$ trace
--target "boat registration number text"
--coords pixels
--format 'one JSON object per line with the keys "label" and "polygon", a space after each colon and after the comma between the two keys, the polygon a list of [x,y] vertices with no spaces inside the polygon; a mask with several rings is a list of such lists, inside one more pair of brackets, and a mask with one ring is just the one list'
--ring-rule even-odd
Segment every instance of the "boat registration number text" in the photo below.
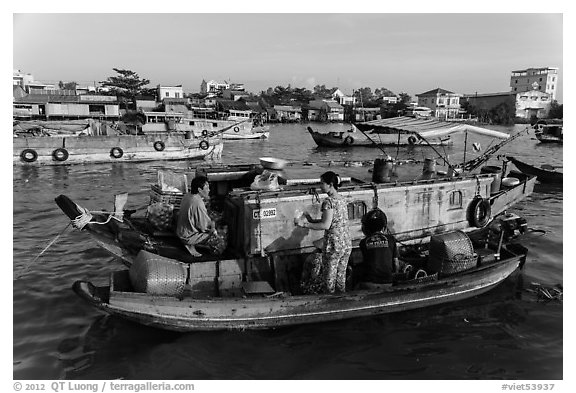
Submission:
{"label": "boat registration number text", "polygon": [[253,219],[258,220],[258,219],[262,219],[273,218],[277,216],[277,213],[276,208],[265,208],[267,209],[262,209],[254,210],[253,213]]}

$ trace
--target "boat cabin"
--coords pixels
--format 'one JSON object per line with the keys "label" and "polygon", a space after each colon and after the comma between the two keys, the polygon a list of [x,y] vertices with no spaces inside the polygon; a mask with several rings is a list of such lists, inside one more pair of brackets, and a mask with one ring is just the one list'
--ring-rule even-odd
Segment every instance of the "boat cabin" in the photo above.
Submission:
{"label": "boat cabin", "polygon": [[[321,203],[326,197],[320,190],[320,174],[331,168],[313,165],[283,170],[281,175],[284,181],[281,187],[268,190],[253,190],[250,186],[257,174],[264,170],[261,166],[254,164],[233,166],[222,165],[199,167],[196,172],[209,178],[211,192],[210,209],[219,223],[226,238],[226,250],[218,256],[206,250],[203,257],[195,258],[188,254],[173,232],[154,230],[147,221],[140,228],[146,232],[146,242],[139,236],[133,250],[144,249],[180,264],[188,271],[187,282],[193,296],[238,295],[247,282],[265,282],[276,291],[298,293],[299,280],[304,262],[320,248],[324,231],[315,231],[294,226],[294,217],[305,212],[319,218]],[[354,173],[367,172],[363,162],[345,167],[353,174],[343,178],[344,182],[338,193],[347,200],[349,224],[354,249],[350,261],[351,266],[362,262],[358,244],[363,237],[361,219],[371,209],[378,207],[387,215],[388,229],[403,245],[412,245],[411,250],[417,250],[428,242],[431,236],[447,232],[460,231],[468,232],[486,225],[491,213],[477,206],[493,205],[492,214],[497,214],[531,190],[529,185],[507,189],[501,185],[496,190],[492,185],[498,176],[494,172],[454,177],[440,171],[424,179],[410,175],[411,180],[399,180],[397,175],[393,181],[378,184],[356,177]],[[153,185],[150,202],[167,202],[172,204],[176,214],[183,192],[164,191],[166,184]],[[398,170],[407,176],[410,172],[406,165]],[[134,264],[137,259],[133,254],[127,264]],[[343,175],[343,168],[337,168],[337,172]],[[188,174],[190,180],[194,174]]]}

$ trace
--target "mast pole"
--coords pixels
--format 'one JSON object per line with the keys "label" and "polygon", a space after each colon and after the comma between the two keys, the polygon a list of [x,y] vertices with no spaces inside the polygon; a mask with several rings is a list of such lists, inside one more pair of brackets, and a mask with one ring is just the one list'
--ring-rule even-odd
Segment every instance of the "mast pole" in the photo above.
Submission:
{"label": "mast pole", "polygon": [[465,136],[465,140],[464,151],[463,166],[466,161],[466,155],[467,145],[467,141],[468,133],[466,129]]}

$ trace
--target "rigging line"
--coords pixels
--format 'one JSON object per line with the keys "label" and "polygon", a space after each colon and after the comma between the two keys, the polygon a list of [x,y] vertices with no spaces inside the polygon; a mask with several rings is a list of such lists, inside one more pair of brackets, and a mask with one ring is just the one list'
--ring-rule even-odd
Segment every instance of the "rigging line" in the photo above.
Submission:
{"label": "rigging line", "polygon": [[53,240],[49,242],[47,246],[30,262],[23,267],[18,273],[14,279],[14,280],[18,280],[30,267],[33,263],[35,263],[37,259],[47,251],[59,238],[68,228],[72,223],[71,221],[70,221],[63,230],[59,232]]}

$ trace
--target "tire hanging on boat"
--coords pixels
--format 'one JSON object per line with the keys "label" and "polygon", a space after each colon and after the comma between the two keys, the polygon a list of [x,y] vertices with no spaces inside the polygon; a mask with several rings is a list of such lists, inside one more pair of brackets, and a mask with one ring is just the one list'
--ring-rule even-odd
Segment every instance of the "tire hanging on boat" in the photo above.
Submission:
{"label": "tire hanging on boat", "polygon": [[417,138],[415,136],[412,136],[408,137],[408,143],[411,145],[415,145],[417,142]]}
{"label": "tire hanging on boat", "polygon": [[234,132],[238,133],[240,131],[239,127],[236,126],[233,128]]}
{"label": "tire hanging on boat", "polygon": [[122,157],[123,155],[123,150],[119,147],[113,147],[110,152],[110,156],[117,159]]}
{"label": "tire hanging on boat", "polygon": [[28,162],[33,162],[37,160],[38,156],[37,152],[35,150],[31,149],[25,149],[21,152],[20,156],[23,161]]}
{"label": "tire hanging on boat", "polygon": [[469,206],[467,212],[467,218],[469,223],[473,226],[478,228],[482,228],[487,225],[490,220],[491,214],[491,206],[489,200],[481,197],[477,195],[472,201]]}
{"label": "tire hanging on boat", "polygon": [[351,136],[347,136],[344,140],[344,145],[352,145],[354,142],[354,138]]}
{"label": "tire hanging on boat", "polygon": [[158,141],[154,142],[154,146],[153,144],[155,150],[161,152],[159,151],[163,151],[165,149],[165,145],[164,142],[160,141]]}
{"label": "tire hanging on boat", "polygon": [[202,130],[201,134],[203,137],[207,137],[208,135],[208,130],[204,129],[205,130]]}
{"label": "tire hanging on boat", "polygon": [[68,159],[69,155],[68,151],[66,149],[62,148],[56,148],[52,153],[52,157],[57,161],[65,161]]}
{"label": "tire hanging on boat", "polygon": [[209,142],[205,140],[202,140],[199,144],[200,149],[205,150],[207,150],[209,147]]}

